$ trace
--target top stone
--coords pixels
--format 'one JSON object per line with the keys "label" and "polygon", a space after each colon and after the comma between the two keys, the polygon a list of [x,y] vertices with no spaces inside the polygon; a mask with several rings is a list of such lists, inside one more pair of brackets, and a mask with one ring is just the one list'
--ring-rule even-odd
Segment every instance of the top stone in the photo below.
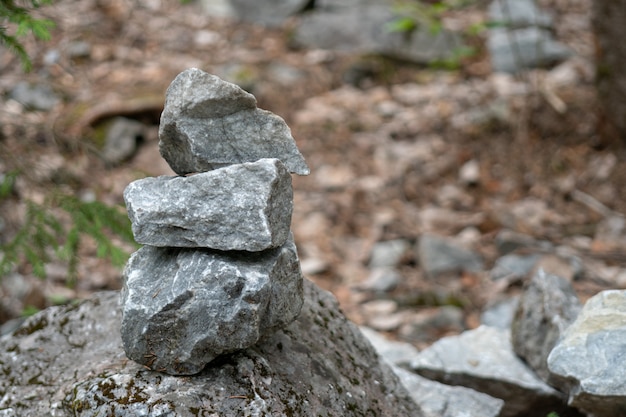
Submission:
{"label": "top stone", "polygon": [[270,112],[257,108],[256,98],[239,87],[196,68],[190,68],[179,74],[167,89],[165,106],[161,118],[159,132],[159,152],[178,175],[207,171],[234,164],[256,161],[263,158],[278,158],[290,172],[300,175],[308,175],[310,171],[303,157],[298,150],[289,128],[282,118]]}

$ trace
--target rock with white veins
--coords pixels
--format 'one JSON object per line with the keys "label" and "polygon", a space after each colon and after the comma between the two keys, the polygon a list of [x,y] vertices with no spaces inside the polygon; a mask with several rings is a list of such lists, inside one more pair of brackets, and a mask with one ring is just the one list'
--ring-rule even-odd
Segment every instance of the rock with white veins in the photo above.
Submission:
{"label": "rock with white veins", "polygon": [[273,113],[257,108],[256,98],[239,87],[196,68],[190,68],[179,74],[167,89],[165,106],[161,118],[159,132],[159,146],[161,154],[176,173],[180,175],[206,171],[233,164],[255,161],[264,158],[279,158],[290,172],[302,175],[309,175],[309,169],[299,151],[289,128],[283,119]]}
{"label": "rock with white veins", "polygon": [[225,250],[259,251],[280,246],[288,239],[293,207],[293,193],[290,174],[278,159],[263,159],[256,162],[239,164],[187,177],[151,177],[135,181],[126,188],[124,195],[135,239],[138,243],[161,247],[198,247]]}
{"label": "rock with white veins", "polygon": [[146,246],[132,255],[124,272],[125,284],[122,292],[123,312],[121,331],[124,348],[129,358],[152,369],[175,375],[189,375],[197,373],[218,356],[247,348],[257,343],[261,338],[287,326],[299,315],[303,302],[303,277],[300,270],[295,244],[290,238],[282,247],[258,253],[238,252],[222,252],[198,249],[162,248]]}

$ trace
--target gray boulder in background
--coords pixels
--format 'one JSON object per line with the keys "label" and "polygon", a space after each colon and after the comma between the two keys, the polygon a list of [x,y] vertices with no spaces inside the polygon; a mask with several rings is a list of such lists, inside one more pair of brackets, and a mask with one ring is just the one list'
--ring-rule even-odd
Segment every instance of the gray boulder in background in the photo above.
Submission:
{"label": "gray boulder in background", "polygon": [[127,357],[152,369],[175,375],[197,374],[216,357],[252,346],[265,336],[291,323],[299,314],[302,304],[302,277],[295,245],[291,239],[280,248],[259,253],[215,252],[210,250],[144,247],[132,255],[124,271],[122,338]]}
{"label": "gray boulder in background", "polygon": [[484,265],[483,261],[479,254],[465,248],[448,238],[428,233],[425,233],[420,236],[416,251],[417,258],[426,275],[433,278],[449,273],[472,272],[478,272],[482,270]]}
{"label": "gray boulder in background", "polygon": [[239,87],[196,68],[191,68],[182,72],[175,78],[167,89],[165,106],[161,117],[159,131],[159,147],[161,154],[175,172],[180,175],[199,172],[203,172],[233,164],[256,161],[263,158],[276,158],[281,160],[290,172],[307,176],[309,169],[298,149],[289,128],[283,119],[273,113],[256,108],[256,98]]}
{"label": "gray boulder in background", "polygon": [[423,417],[424,413],[412,400],[391,369],[382,362],[358,329],[343,316],[335,299],[308,281],[304,284],[305,302],[297,320],[286,328],[271,335],[254,346],[222,359],[196,376],[177,377],[152,371],[125,358],[119,331],[121,316],[117,292],[101,293],[78,305],[50,308],[28,319],[22,328],[9,337],[0,339],[0,359],[4,376],[0,379],[0,408],[6,416],[76,416],[85,417],[111,415],[123,417],[146,416],[248,415],[339,416],[373,415],[378,416]]}
{"label": "gray boulder in background", "polygon": [[288,239],[293,208],[293,193],[291,176],[279,159],[263,159],[252,163],[238,164],[187,177],[150,177],[135,181],[127,186],[124,196],[135,239],[139,243],[162,247],[199,247],[223,250],[235,250],[258,251],[280,246]]}
{"label": "gray boulder in background", "polygon": [[534,0],[497,0],[490,3],[488,9],[489,17],[494,21],[505,25],[510,28],[534,26],[549,28],[553,25],[552,17],[549,14],[542,11],[537,7]]}
{"label": "gray boulder in background", "polygon": [[389,29],[389,24],[394,20],[393,5],[391,1],[373,2],[339,2],[342,4],[316,8],[313,12],[303,15],[295,29],[294,42],[305,47],[318,48],[364,54],[378,54],[422,64],[453,57],[455,50],[461,43],[457,34],[444,29],[435,34],[426,27],[421,27],[409,32],[395,32]]}
{"label": "gray boulder in background", "polygon": [[563,415],[569,413],[564,395],[555,390],[537,377],[513,352],[508,331],[480,325],[477,329],[466,331],[457,336],[444,337],[420,353],[411,364],[411,369],[422,376],[450,385],[460,385],[489,395],[493,397],[503,399],[505,403],[501,413],[501,417],[544,416],[553,411]]}
{"label": "gray boulder in background", "polygon": [[101,154],[106,163],[112,165],[117,165],[133,156],[137,148],[138,142],[141,138],[145,136],[146,127],[140,122],[136,120],[120,116],[112,119],[106,129],[105,144]]}
{"label": "gray boulder in background", "polygon": [[519,301],[511,329],[511,338],[514,351],[521,358],[533,369],[542,380],[553,386],[562,387],[560,383],[552,378],[547,363],[548,356],[566,329],[577,317],[581,309],[581,304],[571,284],[563,278],[543,271],[539,268],[525,289]]}
{"label": "gray boulder in background", "polygon": [[551,32],[552,20],[549,15],[539,10],[535,4],[534,0],[493,0],[489,7],[489,19],[502,25],[505,27],[490,29],[487,44],[491,57],[493,69],[500,72],[516,73],[525,69],[550,66],[560,62],[572,55],[572,51],[563,44],[555,40]]}
{"label": "gray boulder in background", "polygon": [[431,380],[399,367],[392,367],[415,401],[420,405],[427,417],[500,417],[504,401],[465,387],[447,385]]}
{"label": "gray boulder in background", "polygon": [[230,4],[237,17],[243,20],[269,26],[278,26],[284,23],[286,19],[305,9],[312,0],[230,0]]}
{"label": "gray boulder in background", "polygon": [[624,415],[626,408],[626,363],[625,359],[626,345],[626,290],[607,290],[597,294],[587,301],[575,322],[566,330],[562,338],[547,358],[549,370],[560,378],[566,379],[570,383],[569,404],[592,414],[597,417],[612,417]]}

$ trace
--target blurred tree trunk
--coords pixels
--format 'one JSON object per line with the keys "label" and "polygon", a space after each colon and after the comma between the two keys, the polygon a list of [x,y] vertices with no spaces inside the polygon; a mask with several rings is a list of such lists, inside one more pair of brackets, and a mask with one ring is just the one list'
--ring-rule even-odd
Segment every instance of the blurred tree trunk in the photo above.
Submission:
{"label": "blurred tree trunk", "polygon": [[596,79],[600,104],[599,131],[601,144],[606,145],[618,139],[626,142],[626,0],[593,0],[593,27],[595,34],[597,56],[596,57]]}

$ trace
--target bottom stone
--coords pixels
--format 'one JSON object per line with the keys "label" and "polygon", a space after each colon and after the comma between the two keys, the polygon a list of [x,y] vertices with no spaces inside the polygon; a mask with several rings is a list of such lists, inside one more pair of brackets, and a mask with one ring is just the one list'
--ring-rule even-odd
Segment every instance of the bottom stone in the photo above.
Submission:
{"label": "bottom stone", "polygon": [[124,348],[129,358],[152,369],[174,375],[189,375],[198,373],[216,357],[252,346],[263,337],[287,326],[298,316],[303,303],[302,276],[294,242],[290,238],[281,248],[260,252],[219,252],[201,249],[161,248],[145,246],[132,255],[124,272],[124,287],[122,291],[123,315],[121,332]]}

